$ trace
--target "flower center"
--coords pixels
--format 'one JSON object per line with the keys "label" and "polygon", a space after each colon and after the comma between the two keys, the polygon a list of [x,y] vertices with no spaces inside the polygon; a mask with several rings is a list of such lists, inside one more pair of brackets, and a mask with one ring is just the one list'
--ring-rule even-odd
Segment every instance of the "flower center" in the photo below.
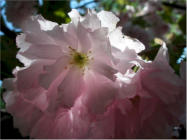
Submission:
{"label": "flower center", "polygon": [[89,60],[88,56],[86,54],[78,52],[74,52],[73,55],[72,60],[72,64],[73,64],[81,68],[83,68],[88,64]]}
{"label": "flower center", "polygon": [[89,62],[89,56],[88,55],[84,53],[78,52],[74,49],[70,47],[69,46],[70,52],[71,57],[72,55],[70,62],[70,64],[76,65],[78,67],[82,69],[86,68],[85,67]]}

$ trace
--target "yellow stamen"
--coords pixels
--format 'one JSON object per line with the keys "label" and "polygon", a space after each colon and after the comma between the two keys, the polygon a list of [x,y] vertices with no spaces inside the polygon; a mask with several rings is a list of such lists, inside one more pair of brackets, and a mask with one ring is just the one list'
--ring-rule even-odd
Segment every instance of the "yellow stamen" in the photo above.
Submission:
{"label": "yellow stamen", "polygon": [[[88,66],[89,60],[89,56],[87,54],[79,52],[74,49],[70,46],[69,46],[71,58],[69,64],[74,65],[82,69],[83,69],[83,73],[84,73],[84,69],[87,64]],[[91,53],[91,51],[88,52]]]}

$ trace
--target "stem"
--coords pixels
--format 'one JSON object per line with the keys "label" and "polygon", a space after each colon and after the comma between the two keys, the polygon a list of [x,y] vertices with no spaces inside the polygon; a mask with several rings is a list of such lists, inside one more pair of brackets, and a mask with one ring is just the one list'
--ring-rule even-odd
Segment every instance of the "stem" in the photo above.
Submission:
{"label": "stem", "polygon": [[186,10],[186,6],[179,5],[171,3],[166,2],[162,2],[163,5],[167,6],[178,9],[182,10]]}

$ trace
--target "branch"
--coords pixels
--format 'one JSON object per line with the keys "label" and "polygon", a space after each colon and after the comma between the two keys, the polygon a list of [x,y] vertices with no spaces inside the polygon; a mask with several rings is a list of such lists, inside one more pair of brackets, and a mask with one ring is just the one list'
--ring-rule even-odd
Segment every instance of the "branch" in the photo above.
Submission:
{"label": "branch", "polygon": [[162,2],[163,5],[167,6],[178,9],[182,10],[186,10],[186,6],[179,5],[171,3],[166,2]]}

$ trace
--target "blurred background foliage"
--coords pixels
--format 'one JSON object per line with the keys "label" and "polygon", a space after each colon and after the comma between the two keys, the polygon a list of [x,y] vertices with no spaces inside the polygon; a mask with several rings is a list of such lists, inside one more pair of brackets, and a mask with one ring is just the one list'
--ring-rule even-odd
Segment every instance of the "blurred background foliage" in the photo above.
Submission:
{"label": "blurred background foliage", "polygon": [[[181,61],[186,61],[186,0],[55,0],[40,0],[36,0],[33,9],[35,9],[35,14],[41,14],[45,18],[51,21],[57,22],[59,24],[71,22],[68,16],[68,12],[70,12],[72,8],[78,9],[81,15],[85,15],[87,11],[87,8],[94,9],[97,11],[105,10],[110,11],[120,18],[120,21],[118,25],[123,27],[124,34],[138,39],[143,42],[146,47],[145,51],[141,52],[140,54],[144,59],[149,60],[153,60],[156,55],[158,51],[160,46],[156,38],[160,38],[166,42],[168,47],[170,60],[170,64],[178,75]],[[0,45],[1,51],[0,56],[1,65],[0,72],[1,73],[0,90],[1,94],[3,90],[1,86],[3,79],[13,77],[12,70],[17,66],[23,66],[16,58],[16,54],[18,50],[15,39],[17,35],[21,33],[21,29],[20,29],[14,25],[14,21],[8,20],[10,18],[6,15],[8,8],[7,0],[0,0],[1,15],[0,19],[1,19],[0,41],[1,41]],[[0,101],[0,105],[1,109],[5,109],[5,105],[1,97]],[[27,1],[27,5],[28,4],[32,5],[33,0]],[[14,17],[17,11],[9,11],[10,13],[14,13]],[[14,5],[15,1],[11,1],[12,5]],[[24,13],[21,8],[17,9]]]}

